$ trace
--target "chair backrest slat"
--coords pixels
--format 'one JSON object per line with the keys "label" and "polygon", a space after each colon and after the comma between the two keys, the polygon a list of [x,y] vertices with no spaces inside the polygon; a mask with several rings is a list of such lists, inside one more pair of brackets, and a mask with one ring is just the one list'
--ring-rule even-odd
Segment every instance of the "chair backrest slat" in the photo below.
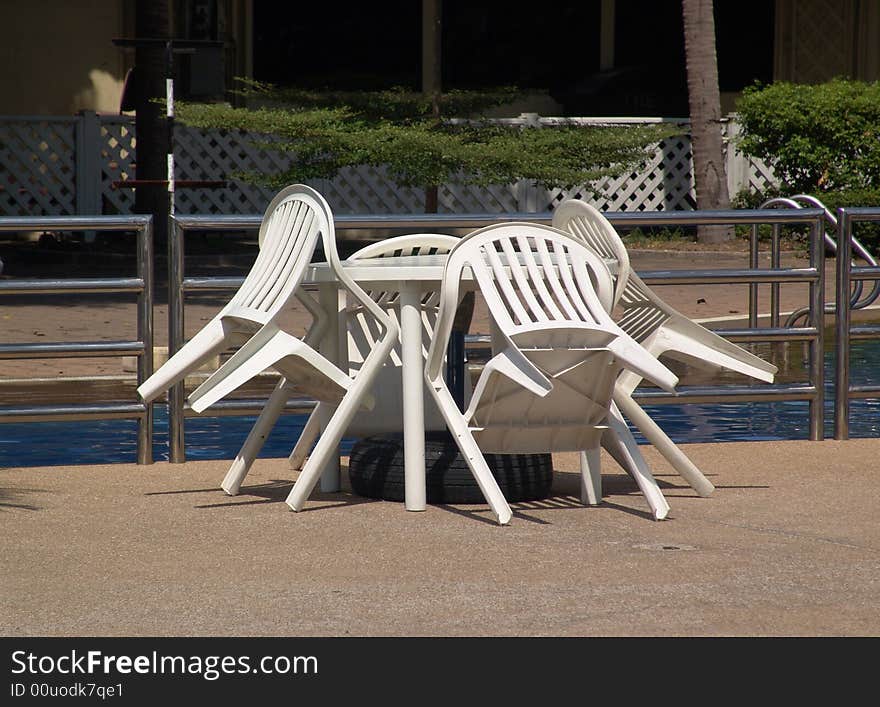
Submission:
{"label": "chair backrest slat", "polygon": [[527,239],[517,235],[515,238],[518,248],[514,248],[512,238],[506,238],[499,241],[507,260],[507,265],[515,283],[515,288],[524,307],[529,321],[548,321],[549,318],[535,296],[531,285],[541,279],[532,251],[532,245]]}
{"label": "chair backrest slat", "polygon": [[[558,269],[547,247],[547,242],[543,239],[534,239],[534,247],[539,257],[544,276],[535,283],[538,295],[544,303],[545,308],[552,319],[558,320],[565,319],[567,315],[562,310],[571,311],[571,301],[565,294],[561,284]],[[557,260],[557,262],[564,263],[564,261]]]}
{"label": "chair backrest slat", "polygon": [[259,233],[260,251],[243,284],[231,301],[229,306],[250,309],[271,317],[275,316],[289,300],[299,286],[313,255],[319,237],[323,237],[325,250],[332,249],[335,256],[335,235],[329,208],[317,192],[304,185],[293,185],[280,191],[268,206]]}
{"label": "chair backrest slat", "polygon": [[[471,263],[471,267],[475,269],[475,274],[481,281],[481,288],[484,292],[493,291],[498,302],[503,306],[508,317],[516,324],[523,324],[529,321],[528,314],[521,301],[507,273],[507,266],[500,257],[494,242],[487,246],[483,245],[480,250],[485,257]],[[488,277],[487,266],[492,272],[492,278]]]}
{"label": "chair backrest slat", "polygon": [[[244,306],[250,306],[255,292],[265,281],[272,263],[276,260],[279,252],[284,244],[282,238],[270,237],[261,241],[257,257],[243,284],[236,294],[234,300]],[[273,233],[284,231],[293,203],[282,203],[271,213],[267,211],[264,221],[268,232]]]}
{"label": "chair backrest slat", "polygon": [[594,207],[580,200],[570,199],[562,203],[554,210],[552,222],[553,226],[570,234],[585,244],[598,255],[615,263],[616,279],[612,306],[615,306],[622,296],[632,270],[627,250],[620,236],[604,215]]}
{"label": "chair backrest slat", "polygon": [[[560,270],[563,282],[565,285],[568,298],[577,313],[577,318],[586,321],[590,320],[592,313],[580,296],[574,296],[576,292],[579,294],[583,291],[577,285],[575,278],[575,268],[565,268]],[[564,250],[561,244],[555,244],[558,258],[564,258],[570,255]]]}
{"label": "chair backrest slat", "polygon": [[610,300],[611,278],[604,263],[570,235],[549,227],[532,224],[510,223],[485,228],[471,236],[471,246],[452,267],[470,267],[493,317],[503,329],[537,323],[575,321],[584,322],[611,321],[594,289],[595,285],[605,292],[605,299]]}
{"label": "chair backrest slat", "polygon": [[300,238],[289,238],[285,239],[277,255],[269,265],[268,273],[260,287],[256,288],[251,299],[250,306],[265,311],[271,308],[280,292],[284,289],[287,281],[298,264],[305,244],[309,237],[308,230],[314,222],[313,214],[300,206],[298,213],[293,216],[293,223],[289,230],[293,233],[305,234]]}

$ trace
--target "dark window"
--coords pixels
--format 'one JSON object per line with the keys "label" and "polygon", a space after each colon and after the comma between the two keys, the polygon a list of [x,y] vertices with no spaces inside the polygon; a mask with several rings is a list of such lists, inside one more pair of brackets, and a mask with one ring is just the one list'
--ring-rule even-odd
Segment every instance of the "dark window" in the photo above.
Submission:
{"label": "dark window", "polygon": [[403,86],[414,90],[421,87],[421,3],[413,0],[398,0],[379,2],[340,0],[325,3],[287,2],[254,0],[254,78],[272,83],[310,88],[330,88],[338,90],[375,89]]}
{"label": "dark window", "polygon": [[773,78],[774,16],[774,3],[763,0],[716,0],[714,5],[716,29],[716,48],[718,64],[720,91],[737,92],[759,80],[763,83],[771,83]]}
{"label": "dark window", "polygon": [[[511,85],[548,91],[567,115],[688,116],[688,106],[681,0],[616,0],[614,68],[599,71],[600,0],[563,0],[550,5],[523,5],[505,0],[443,0],[442,86],[466,89]],[[254,0],[254,76],[260,80],[303,87],[343,89],[375,89],[401,86],[418,91],[421,86],[421,1],[395,0],[378,3],[337,0],[330,5]],[[720,91],[738,91],[758,79],[769,82],[772,77],[774,17],[773,4],[764,0],[714,0]]]}

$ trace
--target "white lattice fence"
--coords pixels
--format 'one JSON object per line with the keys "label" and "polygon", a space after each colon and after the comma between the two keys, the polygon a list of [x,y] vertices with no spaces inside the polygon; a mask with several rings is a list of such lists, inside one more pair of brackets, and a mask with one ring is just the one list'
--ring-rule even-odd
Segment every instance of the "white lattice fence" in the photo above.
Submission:
{"label": "white lattice fence", "polygon": [[690,139],[686,135],[666,139],[659,143],[652,157],[638,170],[616,177],[608,177],[594,183],[569,189],[552,189],[543,191],[543,198],[538,210],[552,210],[560,202],[569,198],[579,198],[591,203],[600,210],[617,211],[693,210],[695,206]]}
{"label": "white lattice fence", "polygon": [[135,201],[134,190],[126,188],[117,188],[114,184],[134,177],[134,163],[136,144],[133,119],[125,117],[104,116],[100,122],[100,144],[101,168],[100,187],[104,214],[126,214],[132,211]]}
{"label": "white lattice fence", "polygon": [[75,118],[0,118],[0,215],[76,215],[76,171],[75,152],[77,123]]}
{"label": "white lattice fence", "polygon": [[726,153],[726,166],[730,196],[734,197],[738,192],[743,191],[765,193],[772,188],[779,185],[771,167],[760,159],[748,157],[737,150],[735,144],[739,134],[739,123],[733,118],[722,122],[722,132]]}
{"label": "white lattice fence", "polygon": [[289,160],[281,153],[261,148],[249,141],[248,136],[240,131],[208,131],[182,126],[175,128],[175,178],[181,180],[214,180],[227,181],[227,187],[179,187],[175,194],[175,208],[178,213],[192,214],[207,213],[245,214],[263,212],[274,194],[274,190],[268,189],[232,179],[231,174],[240,171],[272,173],[289,167]]}
{"label": "white lattice fence", "polygon": [[[604,210],[669,210],[694,208],[689,139],[683,136],[662,142],[654,155],[640,171],[567,190],[543,190],[527,184],[496,185],[487,187],[471,186],[453,182],[441,185],[438,194],[438,208],[441,213],[505,213],[552,209],[558,201],[569,196],[584,196]],[[255,146],[244,133],[184,129],[176,132],[177,179],[228,179],[230,174],[238,170],[272,172],[286,167],[289,162],[280,153]],[[322,192],[336,213],[421,213],[424,209],[425,196],[422,189],[400,186],[391,180],[384,169],[370,166],[343,169],[333,180],[314,180],[310,183]],[[179,190],[176,195],[176,210],[181,213],[250,213],[262,211],[273,195],[273,191],[230,180],[229,188],[224,190]],[[594,189],[604,195],[600,200],[593,199]]]}
{"label": "white lattice fence", "polygon": [[[0,214],[130,213],[134,203],[134,190],[112,186],[135,176],[135,127],[131,117],[87,114],[69,118],[0,118]],[[651,158],[637,171],[570,189],[544,189],[528,183],[475,187],[453,182],[440,186],[437,206],[442,213],[508,213],[552,210],[563,198],[584,198],[603,210],[618,211],[649,210],[692,210],[695,206],[689,137],[685,134],[661,142]],[[283,154],[257,145],[247,134],[231,131],[206,131],[180,126],[175,129],[176,179],[227,181],[225,188],[179,187],[175,195],[175,210],[179,213],[253,214],[263,212],[275,191],[231,179],[232,174],[239,171],[274,172],[286,168],[290,162]],[[324,193],[336,213],[422,213],[425,201],[424,190],[395,184],[382,168],[366,166],[342,170],[334,180],[311,180],[311,184]],[[728,148],[728,174],[732,195],[743,187],[762,191],[775,182],[771,169],[759,161],[750,160]],[[527,123],[543,125],[549,129],[560,121],[586,124],[610,124],[608,119],[564,119],[531,117],[501,121],[513,125]],[[724,123],[725,136],[733,140],[736,129],[734,123]],[[615,121],[626,125],[640,122],[641,118]]]}
{"label": "white lattice fence", "polygon": [[313,180],[308,183],[319,190],[327,199],[335,213],[373,213],[377,214],[406,213],[418,213],[424,211],[424,192],[420,189],[398,185],[388,178],[386,171],[380,167],[363,166],[355,168],[343,168],[333,180]]}
{"label": "white lattice fence", "polygon": [[[255,139],[242,132],[206,131],[190,128],[178,128],[175,133],[176,179],[228,179],[228,187],[224,189],[179,189],[176,193],[175,207],[178,213],[251,213],[263,211],[274,194],[274,190],[256,186],[232,179],[230,175],[239,171],[273,173],[287,168],[292,161],[281,153],[262,147],[256,143],[267,140],[263,137]],[[333,180],[310,180],[310,184],[322,192],[336,213],[419,213],[424,211],[425,190],[396,184],[382,167],[363,166],[342,169]],[[437,196],[440,212],[509,212],[518,210],[516,185],[502,185],[482,188],[452,183],[442,185]]]}

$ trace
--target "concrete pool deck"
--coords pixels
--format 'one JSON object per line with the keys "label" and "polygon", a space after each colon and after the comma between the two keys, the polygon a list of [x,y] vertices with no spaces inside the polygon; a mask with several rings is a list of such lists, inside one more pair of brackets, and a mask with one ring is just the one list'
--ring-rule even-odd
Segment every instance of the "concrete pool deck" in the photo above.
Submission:
{"label": "concrete pool deck", "polygon": [[[400,504],[359,498],[348,493],[318,494],[296,515],[283,503],[294,477],[283,459],[259,459],[238,498],[218,490],[229,461],[0,469],[0,597],[0,636],[880,636],[880,527],[875,510],[880,493],[880,440],[747,442],[681,445],[718,488],[711,498],[699,498],[649,446],[642,448],[672,508],[668,520],[652,522],[635,484],[606,456],[604,463],[605,500],[597,509],[579,505],[575,455],[557,455],[553,495],[543,502],[515,504],[512,525],[502,528],[491,522],[487,506],[429,506],[425,513],[407,513]],[[4,307],[4,341],[132,337],[134,305],[31,300]],[[711,288],[665,287],[660,294],[683,313],[696,317],[737,317],[746,312],[745,285]],[[3,361],[0,378],[121,373],[119,359],[55,359],[43,361]],[[742,254],[649,253],[632,257],[639,270],[738,266]],[[187,305],[187,333],[197,330],[229,297]],[[805,304],[804,291],[784,288],[783,311]],[[159,303],[156,318],[157,345],[165,338],[165,312]],[[833,300],[833,261],[829,262],[828,293]]]}
{"label": "concrete pool deck", "polygon": [[546,501],[514,504],[514,521],[505,528],[493,524],[486,505],[431,506],[423,513],[406,512],[401,504],[359,498],[347,492],[314,495],[303,512],[294,513],[283,503],[294,477],[281,459],[259,460],[238,497],[229,497],[217,488],[229,462],[204,461],[170,464],[0,469],[0,545],[4,566],[0,578],[0,636],[872,636],[880,634],[880,527],[875,506],[880,495],[880,438],[847,441],[718,443],[682,446],[718,488],[711,498],[699,498],[651,448],[643,448],[672,508],[668,520],[653,522],[634,483],[609,458],[604,460],[605,503],[592,509],[579,505],[575,455],[557,455],[553,494]]}

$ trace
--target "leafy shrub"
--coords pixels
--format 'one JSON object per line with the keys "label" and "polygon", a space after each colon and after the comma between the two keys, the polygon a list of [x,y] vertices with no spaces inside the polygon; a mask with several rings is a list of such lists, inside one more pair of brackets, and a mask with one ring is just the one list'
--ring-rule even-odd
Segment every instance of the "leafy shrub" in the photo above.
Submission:
{"label": "leafy shrub", "polygon": [[782,193],[812,193],[821,198],[825,192],[852,192],[860,190],[880,190],[880,84],[836,79],[820,85],[800,85],[782,82],[766,86],[758,84],[747,88],[737,105],[742,130],[738,147],[747,154],[758,157],[770,164],[783,184]]}

